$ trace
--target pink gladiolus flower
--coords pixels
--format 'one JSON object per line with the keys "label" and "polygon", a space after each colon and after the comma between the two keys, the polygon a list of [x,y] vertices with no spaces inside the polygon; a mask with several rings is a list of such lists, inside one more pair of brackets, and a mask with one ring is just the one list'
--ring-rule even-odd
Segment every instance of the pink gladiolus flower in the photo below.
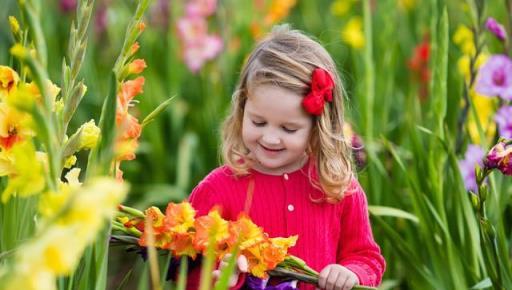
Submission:
{"label": "pink gladiolus flower", "polygon": [[179,19],[177,24],[178,34],[180,38],[185,42],[193,42],[207,35],[207,23],[206,19],[199,17],[184,17]]}
{"label": "pink gladiolus flower", "polygon": [[507,55],[493,55],[479,70],[475,90],[479,94],[491,97],[498,96],[505,100],[512,100],[512,61]]}
{"label": "pink gladiolus flower", "polygon": [[222,41],[219,37],[215,36],[206,36],[199,42],[190,44],[189,46],[185,48],[184,57],[185,62],[191,71],[195,73],[199,71],[206,61],[212,59],[221,51],[223,46]]}
{"label": "pink gladiolus flower", "polygon": [[59,2],[59,6],[61,11],[66,13],[69,12],[76,10],[77,3],[76,0],[62,0],[60,1]]}
{"label": "pink gladiolus flower", "polygon": [[213,59],[223,49],[223,43],[221,38],[217,36],[207,34],[207,23],[205,19],[200,17],[187,17],[179,19],[178,23],[178,34],[183,42],[183,57],[187,66],[192,72],[197,73],[206,61]]}
{"label": "pink gladiolus flower", "polygon": [[96,34],[100,35],[106,32],[107,27],[108,23],[108,17],[107,13],[108,11],[108,7],[104,4],[100,4],[96,10],[95,20],[94,21],[94,26]]}
{"label": "pink gladiolus flower", "polygon": [[506,32],[504,27],[492,17],[489,17],[487,20],[485,25],[487,29],[499,39],[499,40],[504,41],[506,38]]}
{"label": "pink gladiolus flower", "polygon": [[494,169],[496,168],[506,175],[512,176],[512,144],[508,144],[503,141],[495,145],[489,152],[484,162],[486,169]]}
{"label": "pink gladiolus flower", "polygon": [[466,190],[470,191],[477,192],[478,188],[477,187],[476,180],[475,169],[477,165],[481,167],[483,166],[483,159],[485,154],[484,150],[480,147],[476,145],[470,144],[468,147],[466,152],[464,156],[464,159],[459,161],[459,167],[464,183]]}
{"label": "pink gladiolus flower", "polygon": [[507,138],[512,139],[512,106],[502,106],[497,112],[495,116],[495,120],[498,125],[499,129],[500,136],[504,138]]}
{"label": "pink gladiolus flower", "polygon": [[217,0],[191,0],[187,2],[185,10],[186,10],[186,15],[189,16],[195,16],[206,17],[212,15],[215,11],[217,7]]}

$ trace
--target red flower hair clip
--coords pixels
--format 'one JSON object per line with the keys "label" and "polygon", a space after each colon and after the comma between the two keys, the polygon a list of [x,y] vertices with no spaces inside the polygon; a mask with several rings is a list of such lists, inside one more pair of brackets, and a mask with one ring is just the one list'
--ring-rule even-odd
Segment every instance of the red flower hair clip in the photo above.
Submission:
{"label": "red flower hair clip", "polygon": [[333,97],[333,93],[334,83],[332,78],[329,73],[325,70],[321,68],[316,68],[312,74],[311,87],[311,91],[303,98],[302,104],[305,110],[309,113],[316,116],[320,116],[324,110],[325,101],[332,102]]}

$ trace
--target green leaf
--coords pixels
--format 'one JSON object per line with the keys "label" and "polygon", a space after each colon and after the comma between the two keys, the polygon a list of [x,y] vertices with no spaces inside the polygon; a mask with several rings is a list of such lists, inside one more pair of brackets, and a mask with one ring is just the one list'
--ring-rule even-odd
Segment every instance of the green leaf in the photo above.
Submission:
{"label": "green leaf", "polygon": [[368,209],[370,213],[371,214],[377,216],[389,216],[399,218],[407,219],[412,221],[415,223],[419,223],[419,219],[414,215],[410,213],[400,209],[390,207],[380,206],[369,206]]}
{"label": "green leaf", "polygon": [[492,287],[492,283],[490,279],[489,278],[485,278],[485,279],[479,282],[470,288],[471,290],[475,289],[483,289],[487,288]]}
{"label": "green leaf", "polygon": [[176,96],[173,96],[163,102],[149,114],[145,117],[141,124],[142,128],[143,128],[151,122],[161,113],[165,110],[170,103],[175,97]]}

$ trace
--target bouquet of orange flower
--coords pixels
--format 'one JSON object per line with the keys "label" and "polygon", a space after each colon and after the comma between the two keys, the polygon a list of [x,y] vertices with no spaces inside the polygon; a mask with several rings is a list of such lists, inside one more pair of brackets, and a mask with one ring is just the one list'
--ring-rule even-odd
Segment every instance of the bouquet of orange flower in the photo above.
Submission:
{"label": "bouquet of orange flower", "polygon": [[[242,214],[236,221],[227,221],[222,218],[217,208],[213,208],[206,216],[196,217],[196,212],[188,202],[182,202],[178,204],[169,203],[164,214],[156,207],[150,207],[143,212],[136,209],[120,205],[119,214],[113,224],[113,229],[126,234],[122,236],[112,236],[117,240],[130,241],[126,236],[132,237],[131,243],[135,242],[142,247],[154,247],[158,249],[170,251],[174,257],[182,257],[187,256],[195,260],[198,255],[206,256],[213,252],[215,259],[220,260],[227,254],[244,255],[248,262],[248,272],[257,278],[265,279],[269,276],[276,276],[298,280],[314,284],[318,283],[318,273],[307,265],[303,260],[288,254],[288,249],[296,244],[298,236],[271,238],[246,215]],[[373,289],[373,288],[357,286],[353,289]]]}

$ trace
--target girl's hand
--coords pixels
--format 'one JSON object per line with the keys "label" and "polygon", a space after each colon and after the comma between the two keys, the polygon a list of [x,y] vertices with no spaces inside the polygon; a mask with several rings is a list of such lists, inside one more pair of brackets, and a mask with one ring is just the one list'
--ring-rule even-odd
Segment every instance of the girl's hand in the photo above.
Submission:
{"label": "girl's hand", "polygon": [[319,277],[318,284],[320,289],[333,290],[347,290],[352,288],[360,282],[357,275],[345,267],[337,264],[332,264],[327,266],[320,272]]}
{"label": "girl's hand", "polygon": [[[237,259],[236,264],[234,271],[229,279],[228,286],[232,287],[236,285],[238,281],[240,273],[244,273],[248,272],[248,263],[247,259],[244,255],[240,255]],[[222,259],[219,264],[219,265],[218,269],[213,271],[213,275],[216,280],[220,277],[221,273],[228,265],[231,254],[226,254]]]}

